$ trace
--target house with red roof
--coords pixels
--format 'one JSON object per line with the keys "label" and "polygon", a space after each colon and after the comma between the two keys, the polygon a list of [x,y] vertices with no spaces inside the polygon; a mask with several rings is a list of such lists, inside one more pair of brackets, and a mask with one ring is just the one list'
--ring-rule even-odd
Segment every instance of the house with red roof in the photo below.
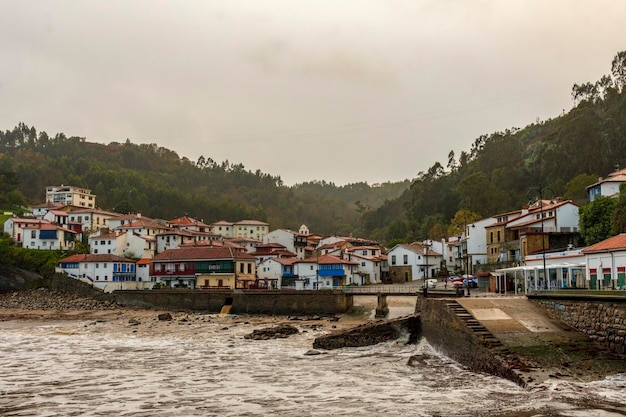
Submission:
{"label": "house with red roof", "polygon": [[257,267],[257,273],[259,280],[266,281],[269,288],[275,288],[279,289],[284,288],[296,288],[295,281],[299,279],[295,274],[294,269],[294,264],[299,261],[295,256],[286,258],[274,257],[266,258],[265,260],[261,261]]}
{"label": "house with red roof", "polygon": [[247,289],[260,287],[256,277],[256,258],[251,255],[226,246],[217,247],[211,246],[196,246],[194,247],[183,247],[176,249],[169,249],[156,255],[152,260],[152,275],[155,279],[168,287],[185,288],[195,288],[208,289],[212,288]]}
{"label": "house with red roof", "polygon": [[23,247],[31,249],[52,250],[73,250],[77,234],[73,231],[51,223],[44,222],[42,223],[29,225],[23,228]]}
{"label": "house with red roof", "polygon": [[622,233],[618,235],[584,248],[582,253],[585,255],[590,289],[626,289],[626,233]]}
{"label": "house with red roof", "polygon": [[57,272],[63,273],[71,277],[87,283],[106,292],[111,292],[117,290],[144,289],[144,282],[137,278],[135,268],[135,261],[125,258],[109,254],[75,254],[60,260],[57,268]]}
{"label": "house with red roof", "polygon": [[296,254],[299,259],[304,259],[308,254],[306,249],[308,245],[308,235],[287,229],[278,229],[266,234],[263,238],[263,244],[277,243],[283,246],[288,251]]}
{"label": "house with red roof", "polygon": [[23,245],[24,237],[24,228],[45,223],[46,224],[50,224],[50,222],[46,220],[34,218],[25,218],[11,217],[5,221],[4,226],[4,233],[8,235],[12,239],[16,245],[20,246]]}
{"label": "house with red roof", "polygon": [[118,256],[138,259],[143,258],[151,258],[154,256],[155,236],[146,236],[135,233],[118,230],[101,229],[89,235],[88,241],[91,254],[113,254]]}
{"label": "house with red roof", "polygon": [[606,178],[600,177],[597,182],[587,187],[586,188],[590,203],[598,196],[613,197],[619,194],[619,190],[622,183],[626,182],[626,169],[619,169],[609,174]]}
{"label": "house with red roof", "polygon": [[296,289],[312,290],[323,289],[332,289],[348,285],[361,285],[360,279],[358,279],[356,274],[357,262],[344,259],[331,255],[321,255],[323,256],[309,258],[295,262],[294,274],[299,278],[296,282]]}
{"label": "house with red roof", "polygon": [[428,245],[423,242],[414,242],[410,244],[397,244],[387,252],[387,256],[389,264],[389,278],[394,283],[404,283],[436,277],[443,260],[442,254],[433,250],[431,245]]}
{"label": "house with red roof", "polygon": [[485,226],[487,251],[487,262],[494,263],[509,263],[522,260],[526,255],[551,249],[565,248],[569,245],[578,246],[579,242],[578,224],[579,218],[579,206],[571,201],[557,197],[551,200],[547,199],[539,200],[525,207],[521,210],[494,216],[492,223]]}

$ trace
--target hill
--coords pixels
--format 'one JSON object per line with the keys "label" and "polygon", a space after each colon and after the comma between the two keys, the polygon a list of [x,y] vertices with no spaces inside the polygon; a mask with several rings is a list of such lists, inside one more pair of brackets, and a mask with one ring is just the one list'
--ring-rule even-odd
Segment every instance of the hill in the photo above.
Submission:
{"label": "hill", "polygon": [[597,181],[598,176],[605,176],[619,166],[626,167],[626,52],[619,52],[613,60],[610,73],[594,83],[589,82],[572,87],[572,96],[575,106],[568,112],[551,120],[535,122],[521,129],[516,128],[481,136],[474,141],[469,152],[462,151],[457,159],[452,150],[446,165],[436,162],[412,182],[410,189],[399,198],[388,201],[380,208],[366,212],[362,218],[363,230],[372,238],[389,242],[442,238],[459,210],[483,217],[518,209],[529,202],[529,189],[537,187],[549,187],[555,195],[572,199],[579,204],[587,204],[585,187]]}
{"label": "hill", "polygon": [[280,177],[247,170],[242,164],[218,163],[202,156],[195,162],[155,144],[111,143],[107,145],[91,143],[84,138],[67,137],[61,132],[52,137],[22,123],[0,135],[0,206],[19,206],[25,200],[31,203],[43,202],[45,186],[67,184],[92,189],[101,208],[125,212],[134,211],[158,218],[173,218],[186,214],[206,221],[256,219],[270,223],[271,227],[297,229],[304,223],[316,234],[352,234],[388,243],[445,237],[459,210],[481,218],[516,209],[528,203],[530,187],[549,187],[555,195],[570,198],[581,205],[586,203],[585,187],[618,167],[626,164],[626,51],[615,55],[609,74],[596,81],[572,86],[574,106],[570,111],[553,119],[531,123],[527,126],[483,135],[474,140],[469,151],[451,152],[445,164],[437,162],[410,182],[386,183],[375,186],[359,183],[338,187],[322,180],[285,187]]}
{"label": "hill", "polygon": [[122,212],[141,212],[150,217],[169,219],[187,214],[205,221],[256,219],[270,223],[272,228],[288,228],[297,230],[303,222],[317,234],[340,234],[359,233],[355,229],[363,207],[379,207],[387,198],[395,198],[408,188],[409,183],[388,183],[373,187],[363,183],[337,187],[333,184],[309,183],[288,187],[284,186],[280,177],[246,170],[244,165],[226,162],[218,163],[202,156],[194,162],[156,144],[111,143],[107,145],[88,142],[85,138],[68,137],[61,132],[52,137],[45,132],[21,123],[12,130],[0,132],[0,207],[16,206],[27,202],[33,204],[44,202],[46,186],[68,184],[89,189],[97,196],[97,203],[100,208]]}

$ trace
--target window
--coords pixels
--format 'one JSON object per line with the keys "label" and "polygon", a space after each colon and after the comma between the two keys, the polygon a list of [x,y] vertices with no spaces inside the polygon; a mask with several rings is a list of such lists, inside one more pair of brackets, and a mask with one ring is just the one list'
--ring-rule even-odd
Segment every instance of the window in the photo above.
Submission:
{"label": "window", "polygon": [[252,273],[252,264],[250,263],[248,263],[247,273],[250,274]]}
{"label": "window", "polygon": [[31,232],[31,238],[34,238],[32,239],[36,238],[36,232],[37,231],[33,230]]}
{"label": "window", "polygon": [[367,266],[366,265],[366,264],[363,260],[361,263],[362,268],[363,267]]}
{"label": "window", "polygon": [[499,231],[497,231],[497,241],[500,242],[501,240],[501,232]]}
{"label": "window", "polygon": [[392,255],[391,260],[391,265],[396,265],[396,255]]}
{"label": "window", "polygon": [[367,254],[367,250],[363,250],[362,253],[365,257]]}
{"label": "window", "polygon": [[404,254],[403,257],[403,262],[405,265],[408,264],[408,254]]}
{"label": "window", "polygon": [[96,268],[99,268],[99,264],[97,262],[95,265]]}
{"label": "window", "polygon": [[96,254],[98,253],[98,249],[94,249],[93,251],[95,255]]}

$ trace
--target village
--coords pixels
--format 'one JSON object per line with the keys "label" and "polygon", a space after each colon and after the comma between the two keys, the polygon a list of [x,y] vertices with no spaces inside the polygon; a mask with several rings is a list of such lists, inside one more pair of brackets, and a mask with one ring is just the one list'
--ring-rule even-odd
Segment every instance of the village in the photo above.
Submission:
{"label": "village", "polygon": [[[163,289],[171,288],[212,289],[319,290],[382,284],[410,284],[452,287],[456,285],[466,287],[469,295],[471,287],[500,294],[562,289],[626,290],[626,234],[621,234],[587,247],[580,247],[578,228],[578,204],[552,195],[548,199],[538,190],[537,198],[513,212],[501,213],[462,225],[461,233],[441,240],[427,240],[385,248],[377,241],[349,236],[322,236],[310,231],[304,223],[298,230],[280,229],[270,230],[270,224],[257,220],[219,221],[208,224],[187,215],[169,220],[148,218],[140,213],[121,214],[99,209],[92,191],[79,187],[62,185],[46,187],[46,202],[32,207],[29,215],[9,218],[4,224],[4,231],[15,245],[30,249],[76,251],[79,242],[87,245],[90,252],[70,255],[59,262],[57,271],[105,291]],[[621,183],[626,182],[626,169],[616,171],[587,188],[590,202],[599,195],[616,196]]]}

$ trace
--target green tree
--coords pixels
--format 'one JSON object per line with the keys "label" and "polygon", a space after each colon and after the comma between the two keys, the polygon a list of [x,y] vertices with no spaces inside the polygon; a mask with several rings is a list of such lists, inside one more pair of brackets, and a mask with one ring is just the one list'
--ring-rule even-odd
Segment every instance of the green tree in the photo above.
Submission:
{"label": "green tree", "polygon": [[612,221],[613,225],[613,230],[615,234],[623,233],[626,232],[626,183],[622,183],[620,186],[620,191],[619,196],[616,203]]}
{"label": "green tree", "polygon": [[589,174],[583,173],[576,176],[567,182],[565,190],[563,197],[567,199],[571,199],[575,203],[579,205],[583,205],[587,203],[588,199],[588,194],[586,188],[588,186],[595,183],[597,180],[597,176]]}
{"label": "green tree", "polygon": [[579,232],[586,245],[591,245],[613,236],[615,233],[613,222],[617,205],[617,200],[613,198],[601,196],[597,196],[594,201],[580,208]]}

